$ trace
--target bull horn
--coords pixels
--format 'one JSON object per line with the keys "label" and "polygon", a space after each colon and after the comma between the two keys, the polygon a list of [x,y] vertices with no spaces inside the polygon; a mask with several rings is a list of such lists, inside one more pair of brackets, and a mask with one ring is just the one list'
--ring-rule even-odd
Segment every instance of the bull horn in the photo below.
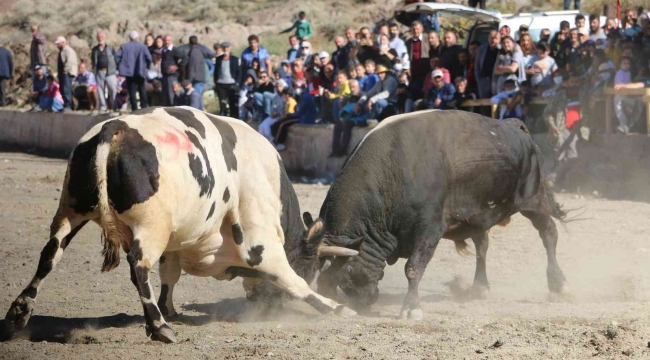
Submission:
{"label": "bull horn", "polygon": [[335,246],[331,246],[321,245],[318,249],[318,253],[319,257],[328,256],[356,256],[360,253],[356,250],[343,247]]}

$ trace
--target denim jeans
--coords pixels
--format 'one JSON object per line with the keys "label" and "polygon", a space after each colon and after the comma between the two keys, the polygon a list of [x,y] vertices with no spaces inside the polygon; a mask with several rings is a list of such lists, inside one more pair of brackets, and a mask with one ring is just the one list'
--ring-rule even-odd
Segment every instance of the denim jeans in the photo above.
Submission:
{"label": "denim jeans", "polygon": [[64,72],[58,74],[60,89],[60,91],[64,101],[63,104],[64,108],[72,109],[73,105],[72,84],[72,79],[70,75]]}
{"label": "denim jeans", "polygon": [[204,82],[196,81],[192,81],[192,84],[195,90],[200,97],[201,95],[202,97],[205,84]]}
{"label": "denim jeans", "polygon": [[269,92],[259,93],[258,94],[257,92],[253,94],[256,106],[263,109],[264,112],[267,116],[271,114],[272,102],[272,100],[274,96],[274,94]]}
{"label": "denim jeans", "polygon": [[107,70],[98,70],[96,74],[96,78],[100,105],[101,110],[107,109],[107,106],[105,89],[108,88],[108,107],[112,109],[115,99],[117,92],[117,78],[115,74],[107,75]]}
{"label": "denim jeans", "polygon": [[39,107],[43,110],[49,110],[55,112],[59,112],[63,110],[63,104],[57,99],[53,97],[45,95],[44,95],[39,98]]}
{"label": "denim jeans", "polygon": [[[571,2],[571,0],[564,0],[564,10],[570,10]],[[580,0],[574,0],[574,10],[580,10]]]}
{"label": "denim jeans", "polygon": [[377,119],[382,112],[389,104],[387,100],[383,99],[382,99],[372,104],[371,110],[370,108],[368,119]]}

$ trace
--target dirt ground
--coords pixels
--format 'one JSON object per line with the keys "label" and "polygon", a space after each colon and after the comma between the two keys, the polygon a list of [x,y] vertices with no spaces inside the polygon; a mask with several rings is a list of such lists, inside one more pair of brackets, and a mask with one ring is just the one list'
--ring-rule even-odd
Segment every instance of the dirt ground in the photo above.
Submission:
{"label": "dirt ground", "polygon": [[[375,316],[344,319],[320,315],[304,303],[292,302],[283,312],[265,316],[245,299],[240,279],[224,282],[183,275],[174,293],[175,303],[182,316],[171,324],[180,343],[168,345],[150,341],[145,335],[142,309],[135,289],[129,279],[126,261],[112,273],[101,273],[101,248],[98,226],[85,227],[67,249],[62,261],[43,284],[29,327],[12,340],[0,343],[0,359],[5,359],[168,358],[196,359],[285,358],[349,359],[364,358],[389,359],[521,359],[650,358],[650,220],[650,204],[587,198],[568,193],[557,197],[567,208],[583,208],[582,221],[570,223],[560,234],[557,256],[570,284],[570,297],[559,299],[550,298],[546,285],[546,259],[543,245],[532,225],[519,215],[505,228],[492,229],[487,269],[492,289],[488,300],[464,301],[452,289],[468,286],[473,278],[475,259],[457,255],[450,241],[441,243],[419,288],[425,314],[423,322],[411,322],[397,319],[407,284],[403,271],[404,260],[389,268],[380,285],[381,296],[373,309]],[[0,154],[0,318],[34,274],[42,247],[47,243],[49,223],[58,205],[66,162],[19,154]],[[329,187],[315,185],[296,185],[302,208],[316,215]],[[160,287],[157,273],[153,277],[156,290]],[[339,291],[340,302],[346,297]]]}

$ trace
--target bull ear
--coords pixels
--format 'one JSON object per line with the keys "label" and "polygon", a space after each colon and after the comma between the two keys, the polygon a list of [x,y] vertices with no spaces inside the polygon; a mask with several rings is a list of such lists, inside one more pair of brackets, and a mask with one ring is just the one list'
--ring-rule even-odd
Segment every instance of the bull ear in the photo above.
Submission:
{"label": "bull ear", "polygon": [[306,226],[309,228],[313,223],[314,222],[312,216],[309,212],[304,212],[303,215],[303,220]]}
{"label": "bull ear", "polygon": [[[315,221],[311,221],[308,226],[307,237],[307,241],[310,242],[317,240],[320,243],[322,239],[324,229],[324,225],[322,219],[318,219]],[[309,219],[311,220],[311,215],[308,215]]]}

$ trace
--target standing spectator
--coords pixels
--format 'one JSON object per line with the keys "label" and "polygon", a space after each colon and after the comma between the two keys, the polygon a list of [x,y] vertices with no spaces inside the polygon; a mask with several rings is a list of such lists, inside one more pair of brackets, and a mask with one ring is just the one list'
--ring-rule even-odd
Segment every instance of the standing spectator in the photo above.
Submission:
{"label": "standing spectator", "polygon": [[426,100],[427,108],[430,109],[438,109],[443,110],[453,108],[451,103],[453,100],[456,92],[455,88],[452,84],[446,83],[443,79],[443,72],[439,69],[434,69],[431,76],[432,80],[432,87],[427,92]]}
{"label": "standing spectator", "polygon": [[195,108],[199,110],[204,110],[201,96],[198,93],[194,88],[191,81],[186,79],[182,81],[181,85],[184,90],[184,104],[182,105],[189,106]]}
{"label": "standing spectator", "polygon": [[47,74],[47,67],[46,44],[46,38],[40,31],[39,25],[33,24],[30,29],[32,36],[32,40],[30,50],[30,62],[31,70],[34,71],[37,65],[40,66],[44,73]]}
{"label": "standing spectator", "polygon": [[389,23],[390,39],[390,48],[395,49],[399,57],[402,58],[407,54],[407,48],[405,43],[403,39],[401,39],[400,34],[399,28],[398,24],[394,23]]}
{"label": "standing spectator", "polygon": [[561,21],[560,26],[560,31],[554,34],[553,38],[550,42],[551,51],[550,55],[556,60],[560,68],[564,68],[566,63],[565,56],[564,48],[566,39],[569,37],[570,25],[569,21]]}
{"label": "standing spectator", "polygon": [[162,53],[164,46],[164,40],[163,36],[157,36],[154,41],[154,50],[160,50],[162,55]]}
{"label": "standing spectator", "polygon": [[[105,111],[112,108],[115,101],[117,90],[117,79],[116,75],[117,67],[115,59],[115,50],[113,46],[105,43],[106,34],[102,31],[98,31],[97,36],[98,44],[92,49],[91,56],[91,61],[92,67],[97,83],[97,87],[100,107],[100,111]],[[106,100],[106,89],[108,89],[108,107]]]}
{"label": "standing spectator", "polygon": [[301,48],[300,47],[300,41],[297,36],[293,35],[292,34],[289,38],[290,49],[287,52],[287,58],[290,63],[293,63],[295,59],[299,57],[300,55]]}
{"label": "standing spectator", "polygon": [[535,55],[536,50],[535,49],[535,44],[532,38],[529,34],[524,34],[520,39],[520,48],[522,52],[523,62],[522,66],[525,68],[529,67],[531,61]]}
{"label": "standing spectator", "polygon": [[541,30],[540,35],[540,40],[538,41],[543,42],[550,43],[551,37],[551,33],[550,29],[546,28],[545,28]]}
{"label": "standing spectator", "polygon": [[409,104],[411,104],[415,101],[423,98],[422,88],[424,83],[424,79],[429,69],[429,56],[430,45],[428,39],[424,39],[423,26],[420,21],[414,21],[412,24],[412,30],[413,36],[407,40],[406,44],[410,61],[411,83],[411,93],[406,107],[408,112],[412,110]]}
{"label": "standing spectator", "polygon": [[348,27],[345,31],[345,33],[346,39],[351,48],[357,45],[359,41],[358,37],[357,39],[357,34],[354,28]]}
{"label": "standing spectator", "polygon": [[314,66],[314,59],[318,57],[313,54],[312,55],[312,50],[311,43],[307,41],[303,41],[301,44],[301,48],[300,57],[296,60],[300,60],[304,67],[309,68]]}
{"label": "standing spectator", "polygon": [[377,71],[380,81],[375,84],[372,89],[371,89],[361,97],[355,109],[355,114],[360,114],[362,109],[367,111],[369,119],[374,119],[383,120],[382,114],[388,107],[396,104],[397,102],[396,92],[398,84],[395,78],[389,74],[389,69],[379,64]]}
{"label": "standing spectator", "polygon": [[72,99],[72,79],[77,76],[78,68],[78,60],[76,52],[71,47],[67,45],[66,39],[62,36],[60,36],[56,39],[55,43],[59,49],[57,65],[59,84],[63,98],[64,111],[71,111],[73,106]]}
{"label": "standing spectator", "polygon": [[374,61],[378,58],[379,54],[378,48],[374,44],[369,31],[367,28],[363,28],[361,32],[361,38],[359,42],[350,52],[349,57],[352,58],[356,58],[360,63],[364,63],[368,60],[372,60]]}
{"label": "standing spectator", "polygon": [[343,36],[338,35],[334,37],[334,42],[336,46],[336,51],[333,52],[332,57],[332,61],[337,71],[344,70],[349,66],[349,54],[352,48],[351,44],[347,42]]}
{"label": "standing spectator", "polygon": [[32,90],[32,100],[35,105],[30,110],[31,112],[44,110],[40,106],[43,97],[47,95],[48,85],[44,70],[40,65],[36,65],[35,69],[35,75],[33,79]]}
{"label": "standing spectator", "polygon": [[47,82],[47,90],[46,95],[41,97],[41,99],[39,103],[39,107],[44,111],[53,112],[58,112],[63,111],[63,98],[60,92],[60,86],[56,81],[53,75],[48,74],[46,78]]}
{"label": "standing spectator", "polygon": [[[439,14],[436,12],[432,14],[421,14],[419,21],[424,25],[424,31],[429,32],[433,31],[437,33],[440,32]],[[431,0],[427,1],[423,0],[419,0],[415,2],[440,2],[440,0]]]}
{"label": "standing spectator", "polygon": [[605,33],[608,37],[612,34],[617,32],[619,36],[620,34],[620,30],[618,26],[618,20],[614,18],[611,17],[607,18],[606,23],[603,29]]}
{"label": "standing spectator", "polygon": [[504,81],[512,75],[518,76],[521,67],[523,69],[523,58],[520,52],[515,51],[515,42],[513,38],[507,35],[501,42],[502,48],[500,52],[494,69],[494,73],[497,77],[493,82],[494,86],[493,93],[501,93],[504,88]]}
{"label": "standing spectator", "polygon": [[427,33],[427,37],[429,45],[429,57],[436,56],[440,56],[444,47],[440,40],[438,33],[434,31],[431,31]]}
{"label": "standing spectator", "polygon": [[475,64],[475,69],[474,73],[476,78],[479,98],[490,98],[492,95],[492,86],[493,70],[497,61],[500,49],[500,33],[493,29],[489,34],[489,38],[488,43],[479,47]]}
{"label": "standing spectator", "polygon": [[623,20],[622,28],[624,35],[628,38],[633,38],[637,33],[641,31],[641,27],[637,22],[638,15],[637,10],[631,9],[626,12],[626,16]]}
{"label": "standing spectator", "polygon": [[458,55],[464,47],[458,45],[458,40],[456,32],[452,30],[447,30],[444,35],[445,45],[442,49],[440,54],[440,58],[442,62],[442,67],[446,68],[453,74],[457,74],[459,71]]}
{"label": "standing spectator", "polygon": [[224,54],[216,59],[214,76],[215,90],[220,102],[220,114],[234,118],[239,118],[238,107],[239,84],[241,80],[241,69],[238,58],[231,54],[231,45],[228,41],[220,44]]}
{"label": "standing spectator", "polygon": [[550,52],[550,47],[546,42],[541,42],[537,44],[536,50],[537,52],[536,56],[532,58],[526,70],[527,75],[530,77],[530,83],[533,88],[540,86],[544,89],[552,86],[552,74],[558,70],[557,64],[553,58],[549,56]]}
{"label": "standing spectator", "polygon": [[199,97],[202,97],[205,84],[207,77],[205,62],[208,59],[215,57],[215,54],[206,47],[199,44],[197,36],[190,36],[189,41],[189,50],[185,65],[184,79],[191,81],[193,90],[197,93]]}
{"label": "standing spectator", "polygon": [[287,33],[295,29],[295,35],[298,39],[302,41],[310,39],[312,36],[312,28],[310,23],[307,19],[306,13],[304,11],[300,11],[298,17],[299,19],[289,28],[280,32],[280,34]]}
{"label": "standing spectator", "polygon": [[[564,0],[564,10],[570,10],[571,4],[571,0]],[[580,10],[580,0],[574,0],[574,10]]]}
{"label": "standing spectator", "polygon": [[575,25],[577,29],[581,29],[584,28],[585,30],[589,30],[586,27],[586,19],[584,15],[580,14],[579,14],[575,16]]}
{"label": "standing spectator", "polygon": [[164,46],[162,50],[162,55],[161,66],[163,75],[162,82],[163,102],[164,106],[173,106],[174,97],[173,84],[174,82],[178,82],[179,70],[179,65],[184,62],[184,54],[176,48],[174,47],[173,38],[169,35],[165,35],[163,38],[164,42]]}
{"label": "standing spectator", "polygon": [[589,32],[590,36],[589,39],[595,42],[600,39],[606,41],[607,37],[604,30],[600,25],[600,19],[599,15],[595,14],[591,14],[589,17],[590,27]]}
{"label": "standing spectator", "polygon": [[[625,97],[617,95],[614,98],[615,111],[620,123],[617,129],[621,132],[627,134],[633,126],[625,112],[626,104]],[[620,87],[632,83],[631,64],[631,59],[628,57],[623,57],[620,63],[620,67],[616,74],[614,82],[616,87]]]}
{"label": "standing spectator", "polygon": [[269,54],[266,48],[265,48],[259,44],[259,38],[255,35],[250,35],[248,38],[249,47],[244,50],[241,57],[242,66],[244,67],[244,71],[252,66],[253,59],[258,59],[262,70],[268,72],[272,70],[271,62]]}
{"label": "standing spectator", "polygon": [[363,94],[359,85],[358,81],[354,80],[349,80],[350,96],[345,98],[341,99],[341,109],[340,113],[336,115],[337,120],[335,123],[333,133],[332,153],[328,157],[343,157],[347,156],[347,149],[350,142],[352,130],[355,126],[363,127],[367,126],[366,120],[366,116],[354,116],[354,109],[355,105],[360,99]]}
{"label": "standing spectator", "polygon": [[144,43],[145,45],[149,50],[151,54],[152,56],[155,49],[155,39],[153,35],[153,34],[150,33],[145,36],[145,40]]}
{"label": "standing spectator", "polygon": [[[75,88],[75,95],[79,104],[84,97],[87,99],[91,113],[98,109],[98,105],[99,103],[97,93],[97,83],[93,72],[89,71],[84,60],[81,60],[79,64],[78,74],[73,83],[73,87]],[[77,91],[78,87],[82,92]]]}
{"label": "standing spectator", "polygon": [[7,93],[7,82],[11,81],[13,73],[13,58],[11,53],[4,47],[0,46],[0,107],[3,107],[7,105],[6,99]]}
{"label": "standing spectator", "polygon": [[[140,108],[146,108],[149,106],[145,87],[148,69],[152,62],[152,57],[147,47],[143,44],[139,42],[139,34],[134,30],[129,34],[130,42],[123,44],[120,49],[116,54],[116,60],[118,64],[119,74],[125,77],[127,89],[132,112],[138,110],[138,105],[136,96],[136,92],[139,93],[140,101]],[[164,71],[164,59],[162,65]]]}
{"label": "standing spectator", "polygon": [[510,36],[511,34],[511,29],[508,25],[504,25],[499,29],[499,33],[501,37],[502,38],[506,36]]}
{"label": "standing spectator", "polygon": [[524,34],[529,34],[529,26],[525,24],[521,24],[519,28],[517,34],[517,39],[520,41]]}
{"label": "standing spectator", "polygon": [[574,69],[578,67],[581,57],[580,45],[581,45],[578,29],[575,28],[570,30],[569,37],[567,44],[565,48],[565,57],[564,55],[565,62],[565,66],[566,70],[570,72]]}
{"label": "standing spectator", "polygon": [[[327,65],[330,64],[331,59],[329,53],[325,51],[321,51],[318,55],[318,57],[320,64],[319,66],[321,70]],[[332,64],[333,66],[335,65],[333,64]]]}
{"label": "standing spectator", "polygon": [[452,80],[453,78],[455,83],[455,79],[462,77],[469,81],[469,76],[473,76],[471,73],[472,69],[471,66],[471,62],[469,53],[467,49],[463,49],[458,53],[458,57],[456,60],[458,64],[457,71],[450,74]]}
{"label": "standing spectator", "polygon": [[150,106],[163,106],[162,81],[162,69],[161,65],[162,59],[162,51],[159,49],[155,49],[152,54],[152,62],[148,70],[147,75],[147,85],[146,83],[148,101]]}

